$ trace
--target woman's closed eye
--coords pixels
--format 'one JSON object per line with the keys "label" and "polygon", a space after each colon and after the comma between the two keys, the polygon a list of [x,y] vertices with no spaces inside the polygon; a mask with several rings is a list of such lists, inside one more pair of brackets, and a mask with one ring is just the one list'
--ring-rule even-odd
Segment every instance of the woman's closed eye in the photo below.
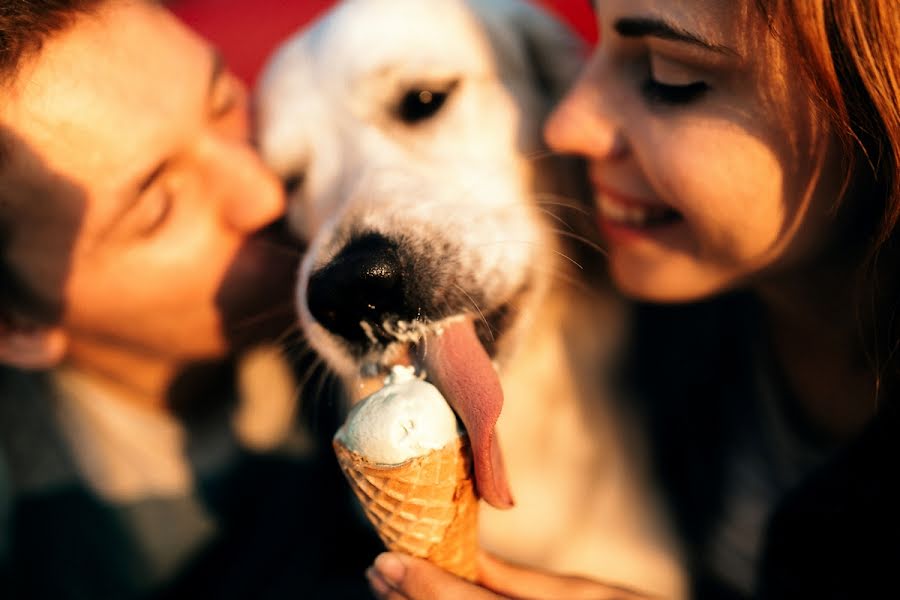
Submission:
{"label": "woman's closed eye", "polygon": [[650,66],[648,78],[641,84],[641,93],[650,104],[670,105],[675,106],[688,104],[699,99],[710,90],[709,84],[703,80],[701,75],[694,70],[675,61],[653,55],[650,60]]}

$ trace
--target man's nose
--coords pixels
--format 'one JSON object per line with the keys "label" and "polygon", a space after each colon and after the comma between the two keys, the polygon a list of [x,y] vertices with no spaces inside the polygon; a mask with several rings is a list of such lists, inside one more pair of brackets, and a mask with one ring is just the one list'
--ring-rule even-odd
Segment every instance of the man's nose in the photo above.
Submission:
{"label": "man's nose", "polygon": [[544,127],[544,137],[551,149],[564,154],[575,154],[596,160],[608,160],[622,156],[626,151],[626,142],[624,133],[615,119],[615,113],[608,104],[610,99],[603,94],[595,77],[585,74],[576,83],[549,117]]}
{"label": "man's nose", "polygon": [[215,142],[218,146],[217,152],[208,157],[216,162],[215,168],[210,170],[218,180],[216,188],[220,192],[222,200],[221,209],[223,218],[229,226],[241,231],[254,231],[281,217],[285,211],[285,199],[282,186],[278,179],[262,162],[254,148],[244,141],[219,139]]}

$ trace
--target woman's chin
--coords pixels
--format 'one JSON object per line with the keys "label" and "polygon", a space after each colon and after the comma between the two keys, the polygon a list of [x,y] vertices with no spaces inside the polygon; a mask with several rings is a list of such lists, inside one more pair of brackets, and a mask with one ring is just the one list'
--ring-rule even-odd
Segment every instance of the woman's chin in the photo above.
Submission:
{"label": "woman's chin", "polygon": [[725,287],[719,279],[682,269],[658,267],[654,268],[641,267],[631,264],[622,264],[612,259],[610,269],[613,282],[619,291],[627,297],[637,301],[666,304],[690,303],[706,299],[722,291]]}

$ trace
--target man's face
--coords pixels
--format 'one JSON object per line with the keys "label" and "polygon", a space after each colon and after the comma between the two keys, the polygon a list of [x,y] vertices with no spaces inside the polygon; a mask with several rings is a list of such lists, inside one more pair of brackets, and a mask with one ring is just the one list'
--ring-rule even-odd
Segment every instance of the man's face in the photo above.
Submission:
{"label": "man's face", "polygon": [[110,2],[95,15],[78,17],[73,26],[48,40],[39,55],[25,64],[0,107],[0,124],[10,158],[0,170],[0,209],[12,224],[5,258],[38,296],[60,307],[58,320],[69,340],[69,359],[89,363],[101,353],[127,352],[176,362],[221,357],[237,337],[259,335],[259,325],[277,313],[288,318],[295,254],[256,233],[283,213],[283,197],[278,182],[264,169],[248,143],[245,90],[219,63],[214,52],[163,9],[141,1]]}

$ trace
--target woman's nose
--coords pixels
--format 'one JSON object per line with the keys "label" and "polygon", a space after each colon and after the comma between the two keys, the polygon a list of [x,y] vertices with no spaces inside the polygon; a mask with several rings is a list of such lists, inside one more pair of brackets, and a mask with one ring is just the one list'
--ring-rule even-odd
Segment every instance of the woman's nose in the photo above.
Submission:
{"label": "woman's nose", "polygon": [[622,156],[626,150],[626,142],[621,128],[617,125],[614,112],[609,105],[609,98],[602,94],[596,79],[585,74],[576,83],[549,117],[544,128],[544,137],[551,149],[560,153],[581,155],[593,160],[608,160]]}

